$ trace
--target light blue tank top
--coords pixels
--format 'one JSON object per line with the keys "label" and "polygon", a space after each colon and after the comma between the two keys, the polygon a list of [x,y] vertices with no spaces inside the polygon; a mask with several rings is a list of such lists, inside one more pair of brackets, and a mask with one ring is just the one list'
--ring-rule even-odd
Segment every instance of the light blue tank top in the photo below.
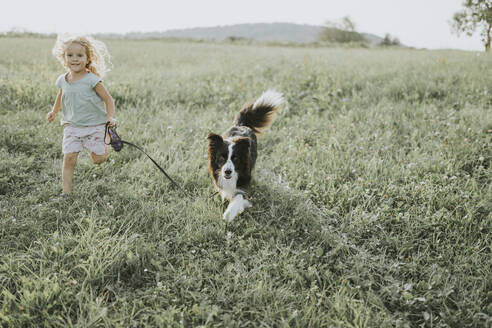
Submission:
{"label": "light blue tank top", "polygon": [[71,83],[67,83],[66,76],[68,73],[60,75],[56,81],[56,86],[62,89],[62,98],[61,102],[62,106],[62,114],[61,125],[69,124],[77,126],[90,126],[102,124],[106,123],[106,110],[104,102],[97,94],[94,89],[97,83],[101,81],[102,78],[90,72],[79,80]]}

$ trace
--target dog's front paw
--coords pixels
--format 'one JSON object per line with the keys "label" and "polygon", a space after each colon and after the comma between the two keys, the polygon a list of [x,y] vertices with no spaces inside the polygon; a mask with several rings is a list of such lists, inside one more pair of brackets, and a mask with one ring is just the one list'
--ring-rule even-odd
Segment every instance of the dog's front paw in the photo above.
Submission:
{"label": "dog's front paw", "polygon": [[227,222],[231,222],[237,215],[237,213],[233,213],[233,211],[229,208],[224,212],[223,216],[223,220],[225,220]]}
{"label": "dog's front paw", "polygon": [[244,199],[242,195],[239,195],[234,198],[231,202],[226,210],[223,215],[223,219],[228,222],[231,222],[236,216],[240,214],[247,208],[251,207],[253,205],[248,200]]}

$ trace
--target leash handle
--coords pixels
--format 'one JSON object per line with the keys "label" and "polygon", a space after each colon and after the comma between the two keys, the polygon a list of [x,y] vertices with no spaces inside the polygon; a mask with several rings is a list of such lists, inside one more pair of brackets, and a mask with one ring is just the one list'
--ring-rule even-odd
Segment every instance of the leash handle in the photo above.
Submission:
{"label": "leash handle", "polygon": [[109,134],[110,140],[109,144],[108,144],[104,141],[107,145],[111,145],[113,149],[117,152],[119,152],[123,147],[123,143],[116,131],[116,126],[115,124],[112,128],[110,125],[110,124],[109,120],[106,124],[105,129],[105,140],[107,135]]}

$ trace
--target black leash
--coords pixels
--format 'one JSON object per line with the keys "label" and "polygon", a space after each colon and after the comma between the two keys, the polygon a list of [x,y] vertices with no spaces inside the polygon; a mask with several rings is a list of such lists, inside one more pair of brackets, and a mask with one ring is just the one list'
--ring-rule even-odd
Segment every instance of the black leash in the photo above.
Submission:
{"label": "black leash", "polygon": [[105,140],[108,133],[110,138],[110,143],[108,144],[104,141],[107,145],[111,145],[114,150],[118,152],[123,148],[123,144],[126,144],[136,148],[145,154],[157,167],[169,180],[172,184],[182,191],[184,191],[165,171],[157,162],[140,147],[130,142],[122,140],[116,132],[116,126],[112,127],[109,126],[109,122],[107,122],[105,128]]}

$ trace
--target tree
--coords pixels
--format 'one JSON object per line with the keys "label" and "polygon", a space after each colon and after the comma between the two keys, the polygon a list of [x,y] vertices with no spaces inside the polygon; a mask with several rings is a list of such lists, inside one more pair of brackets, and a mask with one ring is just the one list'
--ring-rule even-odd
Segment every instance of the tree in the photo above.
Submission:
{"label": "tree", "polygon": [[469,36],[473,34],[477,28],[481,29],[482,42],[484,42],[486,52],[490,52],[491,48],[492,11],[492,0],[465,0],[463,4],[464,7],[462,11],[455,13],[451,22],[452,28],[458,35],[462,32]]}
{"label": "tree", "polygon": [[347,16],[342,19],[341,23],[335,23],[330,21],[326,22],[324,27],[319,36],[319,40],[324,41],[335,42],[339,43],[356,42],[367,42],[363,35],[355,31],[355,23]]}
{"label": "tree", "polygon": [[393,38],[390,37],[392,36],[388,33],[386,33],[384,39],[378,44],[381,46],[399,46],[400,44],[400,43],[399,39],[395,37]]}
{"label": "tree", "polygon": [[347,16],[343,18],[342,21],[341,29],[346,31],[355,32],[355,22],[352,21],[349,16]]}

